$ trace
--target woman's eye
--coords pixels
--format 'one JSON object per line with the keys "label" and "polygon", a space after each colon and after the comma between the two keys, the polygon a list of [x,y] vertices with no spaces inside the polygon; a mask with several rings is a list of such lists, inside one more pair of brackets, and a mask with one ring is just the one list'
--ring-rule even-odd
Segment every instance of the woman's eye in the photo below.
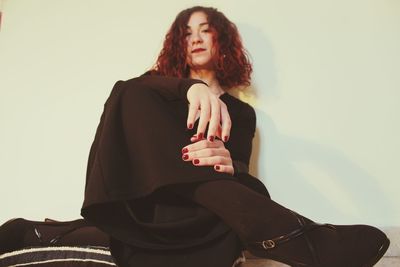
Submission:
{"label": "woman's eye", "polygon": [[185,35],[186,36],[188,36],[192,34],[190,32],[186,32]]}

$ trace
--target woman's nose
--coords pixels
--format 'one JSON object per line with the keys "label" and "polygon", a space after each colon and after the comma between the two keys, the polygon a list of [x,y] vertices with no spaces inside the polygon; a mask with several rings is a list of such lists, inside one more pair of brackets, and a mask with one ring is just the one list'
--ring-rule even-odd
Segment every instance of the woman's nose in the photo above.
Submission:
{"label": "woman's nose", "polygon": [[200,35],[196,33],[192,34],[192,44],[194,44],[202,42],[202,39]]}

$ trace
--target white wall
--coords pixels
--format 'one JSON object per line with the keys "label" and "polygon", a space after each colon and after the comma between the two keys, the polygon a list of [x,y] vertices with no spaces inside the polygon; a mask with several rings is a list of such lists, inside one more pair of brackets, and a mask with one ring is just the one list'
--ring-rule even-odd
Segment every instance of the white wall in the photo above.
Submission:
{"label": "white wall", "polygon": [[239,28],[254,62],[254,81],[250,94],[241,96],[255,106],[259,118],[251,171],[266,183],[274,199],[316,220],[340,223],[367,223],[382,226],[400,225],[399,169],[400,157],[400,74],[400,2],[393,0],[315,0],[293,1],[284,0],[254,1],[174,1],[172,5],[166,2],[77,0],[3,0],[3,16],[0,39],[0,223],[12,217],[23,217],[38,220],[48,217],[64,220],[78,217],[83,195],[87,157],[105,100],[114,82],[139,75],[152,65],[160,48],[166,31],[179,11],[196,4],[211,5],[220,8]]}

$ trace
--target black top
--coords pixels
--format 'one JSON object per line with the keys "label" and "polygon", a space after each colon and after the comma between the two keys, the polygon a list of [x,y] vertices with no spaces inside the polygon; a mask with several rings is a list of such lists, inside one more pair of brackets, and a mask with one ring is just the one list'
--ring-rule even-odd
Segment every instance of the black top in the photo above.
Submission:
{"label": "black top", "polygon": [[[195,134],[197,125],[191,130],[185,129],[188,110],[186,94],[191,85],[204,82],[199,80],[149,75],[143,75],[126,81],[118,81],[114,86],[111,93],[104,106],[104,110],[90,152],[86,178],[85,197],[81,213],[87,219],[106,232],[110,234],[120,253],[123,245],[130,246],[130,252],[145,249],[159,251],[168,250],[191,249],[198,252],[199,266],[203,266],[200,260],[204,255],[199,246],[207,243],[224,242],[232,248],[237,240],[230,238],[225,241],[231,230],[213,214],[194,203],[188,203],[164,191],[169,186],[207,181],[218,179],[231,179],[242,183],[263,194],[269,195],[262,183],[247,173],[256,122],[255,111],[251,106],[226,93],[219,98],[226,103],[232,122],[230,139],[225,145],[230,152],[236,167],[235,176],[216,172],[212,166],[200,167],[181,159],[181,149],[190,143],[190,137]],[[150,267],[149,261],[144,259],[142,254],[141,260],[134,260]],[[160,257],[160,262],[165,262],[166,258]],[[222,253],[215,249],[211,252]],[[225,246],[224,253],[229,253]],[[174,261],[174,266],[181,266]],[[231,256],[238,251],[236,245],[235,251]]]}

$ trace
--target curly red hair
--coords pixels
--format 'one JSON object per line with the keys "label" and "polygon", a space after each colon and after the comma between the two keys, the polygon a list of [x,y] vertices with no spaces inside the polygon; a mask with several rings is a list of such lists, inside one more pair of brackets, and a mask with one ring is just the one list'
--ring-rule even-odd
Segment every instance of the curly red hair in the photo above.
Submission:
{"label": "curly red hair", "polygon": [[241,38],[235,24],[228,20],[224,14],[216,9],[209,7],[196,6],[180,12],[171,26],[164,40],[163,47],[153,68],[152,72],[161,75],[185,78],[189,77],[190,68],[186,60],[187,45],[185,36],[187,31],[187,24],[191,15],[195,12],[202,12],[206,14],[209,25],[213,33],[214,46],[216,51],[213,61],[217,79],[222,88],[228,89],[239,86],[248,86],[250,83],[252,68],[248,55],[242,44]]}

